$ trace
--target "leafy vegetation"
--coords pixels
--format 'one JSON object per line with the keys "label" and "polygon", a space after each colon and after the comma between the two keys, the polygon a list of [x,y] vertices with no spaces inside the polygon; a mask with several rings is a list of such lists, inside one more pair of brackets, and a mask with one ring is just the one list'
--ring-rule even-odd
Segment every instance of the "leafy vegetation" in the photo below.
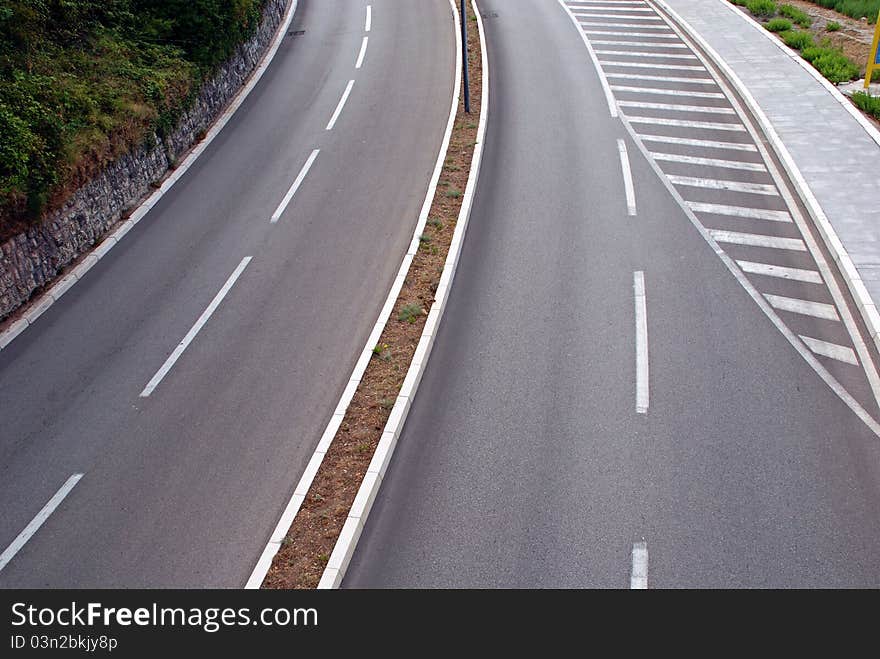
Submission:
{"label": "leafy vegetation", "polygon": [[791,5],[784,4],[779,7],[779,14],[782,16],[791,20],[802,28],[807,28],[811,26],[812,20],[807,13]]}
{"label": "leafy vegetation", "polygon": [[880,0],[809,0],[815,4],[832,9],[840,13],[856,19],[867,17],[869,23],[875,23],[880,9]]}
{"label": "leafy vegetation", "polygon": [[748,0],[745,5],[749,11],[756,16],[761,17],[771,17],[775,15],[777,10],[776,3],[772,0]]}
{"label": "leafy vegetation", "polygon": [[804,48],[801,52],[802,57],[808,61],[827,79],[835,84],[848,81],[858,77],[860,70],[856,64],[839,50],[829,46],[811,46]]}
{"label": "leafy vegetation", "polygon": [[772,32],[786,32],[791,30],[793,24],[788,19],[776,17],[770,20],[766,25],[766,29]]}
{"label": "leafy vegetation", "polygon": [[877,119],[880,119],[880,97],[874,96],[866,92],[861,91],[857,91],[852,94],[852,101],[859,109]]}
{"label": "leafy vegetation", "polygon": [[105,164],[141,143],[155,131],[167,131],[192,98],[199,85],[257,26],[266,0],[0,0],[0,221],[0,235],[37,218],[48,203],[63,197],[64,192],[87,180]]}
{"label": "leafy vegetation", "polygon": [[840,30],[842,26],[839,22],[835,21],[831,21],[826,24],[826,30],[829,32],[835,32]]}
{"label": "leafy vegetation", "polygon": [[805,48],[813,46],[814,42],[812,35],[806,31],[794,30],[789,32],[784,32],[779,35],[785,44],[791,48],[801,51]]}

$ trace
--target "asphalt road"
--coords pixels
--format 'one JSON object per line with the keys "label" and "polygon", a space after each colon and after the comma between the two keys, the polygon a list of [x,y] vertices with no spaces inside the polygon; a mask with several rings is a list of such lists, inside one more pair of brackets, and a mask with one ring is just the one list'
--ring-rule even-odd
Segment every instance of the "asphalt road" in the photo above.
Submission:
{"label": "asphalt road", "polygon": [[[681,207],[687,202],[789,212],[768,187],[761,194],[671,183],[673,175],[774,186],[769,174],[699,162],[657,160],[663,179],[634,141],[634,133],[666,136],[644,144],[653,151],[761,164],[758,152],[714,145],[681,150],[681,138],[752,145],[727,113],[621,104],[635,132],[613,117],[577,27],[560,4],[534,0],[479,0],[485,19],[491,86],[485,151],[468,233],[440,332],[400,440],[343,583],[343,587],[631,587],[634,543],[647,543],[649,587],[878,587],[880,524],[880,441],[771,320],[797,335],[837,345],[834,358],[806,352],[875,419],[878,412],[862,367],[846,361],[858,352],[842,321],[819,316],[829,307],[808,305],[809,314],[786,311],[781,296],[835,307],[826,278],[813,282],[819,262],[794,243],[766,239],[808,240],[789,219],[770,213],[760,218],[698,212],[694,222]],[[612,85],[697,92],[695,96],[614,90],[616,100],[730,108],[714,84],[672,81],[673,77],[707,77],[686,50],[657,46],[663,37],[638,36],[666,30],[637,2],[615,15],[612,4],[581,2],[571,7],[614,16],[579,18],[592,45],[604,69]],[[731,232],[762,237],[752,246],[713,232],[730,260],[774,266],[773,275],[750,273],[742,280],[777,310],[765,313],[697,228]],[[647,411],[639,413],[638,311],[634,285],[643,272],[649,370]],[[631,166],[636,215],[628,210],[618,142],[623,139]],[[675,117],[703,122],[732,122],[722,129],[657,122]]]}
{"label": "asphalt road", "polygon": [[[12,542],[72,473],[85,474],[52,515],[0,573],[1,587],[241,587],[248,577],[322,432],[377,316],[413,232],[447,123],[454,73],[454,29],[448,0],[407,3],[372,0],[371,30],[365,31],[366,2],[300,0],[291,28],[304,34],[286,37],[266,74],[216,140],[147,216],[90,273],[0,355],[0,549]],[[253,257],[209,319],[148,398],[139,395],[247,255]],[[314,148],[321,152],[275,225],[270,218]],[[326,128],[350,80],[356,81],[331,131]],[[360,69],[355,66],[365,35],[370,38]]]}

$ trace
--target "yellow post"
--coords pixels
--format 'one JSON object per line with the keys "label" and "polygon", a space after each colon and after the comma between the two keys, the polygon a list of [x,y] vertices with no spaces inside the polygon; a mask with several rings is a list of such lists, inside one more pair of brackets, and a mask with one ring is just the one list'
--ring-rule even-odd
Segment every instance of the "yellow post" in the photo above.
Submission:
{"label": "yellow post", "polygon": [[878,41],[880,41],[880,13],[878,13],[878,18],[875,26],[875,30],[871,50],[869,54],[869,59],[867,63],[865,76],[864,89],[868,89],[871,81],[873,70],[876,66],[880,65],[878,61]]}

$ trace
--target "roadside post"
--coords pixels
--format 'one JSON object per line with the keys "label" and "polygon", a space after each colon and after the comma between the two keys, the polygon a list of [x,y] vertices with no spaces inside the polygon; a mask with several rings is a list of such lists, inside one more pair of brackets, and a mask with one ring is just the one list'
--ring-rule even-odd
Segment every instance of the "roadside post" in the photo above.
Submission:
{"label": "roadside post", "polygon": [[874,35],[868,61],[866,67],[865,79],[864,84],[864,89],[868,89],[869,87],[874,69],[880,66],[880,53],[878,53],[878,42],[880,42],[880,14],[879,12],[875,27]]}
{"label": "roadside post", "polygon": [[468,66],[467,26],[466,0],[461,0],[460,5],[461,30],[462,36],[462,60],[463,76],[464,98],[465,112],[470,114],[470,96],[469,89]]}

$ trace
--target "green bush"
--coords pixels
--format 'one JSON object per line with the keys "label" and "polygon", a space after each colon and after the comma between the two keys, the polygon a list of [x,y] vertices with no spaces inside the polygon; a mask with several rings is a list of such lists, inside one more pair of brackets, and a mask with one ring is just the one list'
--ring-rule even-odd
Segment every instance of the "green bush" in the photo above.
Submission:
{"label": "green bush", "polygon": [[779,14],[791,20],[802,28],[808,28],[812,24],[812,20],[807,13],[791,5],[784,4],[779,7]]}
{"label": "green bush", "polygon": [[826,24],[826,30],[829,32],[835,32],[841,30],[841,24],[835,21],[831,21]]}
{"label": "green bush", "polygon": [[792,23],[788,20],[784,18],[773,18],[765,25],[766,29],[772,32],[785,32],[790,31],[792,27]]}
{"label": "green bush", "polygon": [[255,29],[267,0],[1,0],[0,5],[0,240],[23,222],[37,220],[48,201],[58,202],[66,191],[88,180],[106,163],[145,141],[154,131],[165,131],[186,108],[199,84]]}
{"label": "green bush", "polygon": [[758,17],[768,18],[774,16],[777,10],[775,2],[772,0],[748,0],[746,4],[747,9],[753,14]]}
{"label": "green bush", "polygon": [[820,46],[812,46],[804,49],[800,54],[808,61],[828,80],[835,84],[851,80],[857,77],[860,71],[859,66],[836,49]]}
{"label": "green bush", "polygon": [[858,91],[852,94],[852,101],[859,109],[866,113],[871,115],[880,120],[880,97],[876,97],[866,92]]}
{"label": "green bush", "polygon": [[869,23],[874,24],[880,11],[880,0],[810,0],[815,4],[828,8],[833,9],[838,12],[856,19],[867,17]]}
{"label": "green bush", "polygon": [[781,33],[780,36],[786,45],[796,50],[802,50],[806,48],[814,46],[813,38],[809,32],[796,30],[794,31]]}

